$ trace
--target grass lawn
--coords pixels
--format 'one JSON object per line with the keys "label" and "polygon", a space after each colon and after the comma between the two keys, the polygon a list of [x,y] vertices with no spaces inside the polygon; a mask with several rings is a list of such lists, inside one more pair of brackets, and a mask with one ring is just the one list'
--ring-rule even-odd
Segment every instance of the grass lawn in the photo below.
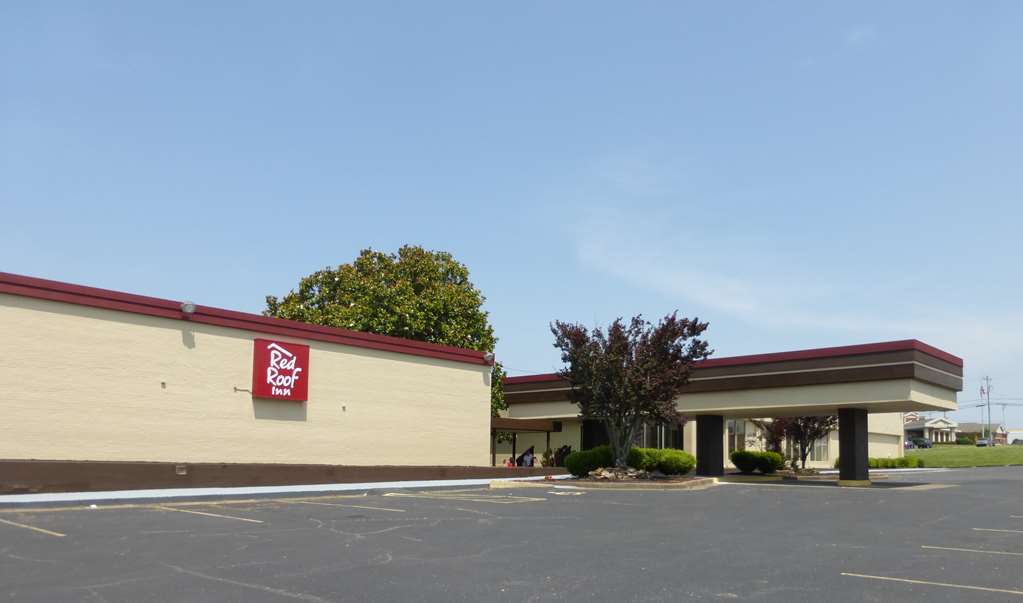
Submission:
{"label": "grass lawn", "polygon": [[921,458],[924,462],[926,467],[962,467],[985,466],[998,466],[1014,464],[1023,464],[1023,446],[1000,446],[992,448],[963,445],[957,446],[942,446],[929,449],[919,449],[909,450],[905,453],[907,457],[913,456]]}

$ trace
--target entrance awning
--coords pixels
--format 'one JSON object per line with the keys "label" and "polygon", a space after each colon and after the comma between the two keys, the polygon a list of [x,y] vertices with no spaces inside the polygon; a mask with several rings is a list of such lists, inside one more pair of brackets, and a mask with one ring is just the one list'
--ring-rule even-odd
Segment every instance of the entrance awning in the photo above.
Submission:
{"label": "entrance awning", "polygon": [[[690,381],[676,401],[679,412],[690,417],[707,414],[740,417],[763,417],[836,414],[839,408],[861,409],[873,413],[917,411],[957,411],[956,396],[963,386],[963,360],[915,339],[871,344],[712,359],[695,364]],[[505,382],[505,395],[511,416],[525,418],[553,418],[578,416],[578,408],[569,401],[569,384],[556,374],[509,377]]]}
{"label": "entrance awning", "polygon": [[517,456],[517,434],[528,432],[546,432],[546,448],[550,449],[550,432],[560,431],[560,427],[556,427],[554,421],[542,419],[521,419],[502,417],[491,417],[491,446],[492,466],[496,466],[496,442],[498,433],[512,433],[512,459]]}
{"label": "entrance awning", "polygon": [[491,417],[491,428],[492,432],[549,432],[555,431],[554,421],[541,419],[521,419],[501,417]]}

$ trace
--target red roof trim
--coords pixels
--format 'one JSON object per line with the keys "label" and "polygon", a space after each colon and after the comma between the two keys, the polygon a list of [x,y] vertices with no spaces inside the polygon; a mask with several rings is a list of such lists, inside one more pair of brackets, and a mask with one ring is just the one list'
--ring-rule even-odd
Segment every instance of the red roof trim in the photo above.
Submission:
{"label": "red roof trim", "polygon": [[0,293],[15,295],[65,303],[194,322],[263,333],[426,357],[484,365],[488,365],[483,352],[425,342],[322,326],[205,306],[197,306],[195,313],[187,315],[180,310],[181,302],[114,291],[0,272]]}
{"label": "red roof trim", "polygon": [[718,358],[705,360],[695,363],[696,368],[703,368],[755,364],[820,358],[869,354],[895,351],[916,350],[957,366],[963,367],[963,359],[914,339],[904,340],[845,346],[831,347],[784,352]]}
{"label": "red roof trim", "polygon": [[[845,346],[821,348],[793,351],[707,359],[694,363],[694,368],[705,368],[762,364],[767,363],[821,358],[860,355],[895,351],[916,350],[959,367],[963,367],[963,359],[915,339],[904,340]],[[557,382],[563,380],[558,373],[505,377],[504,384],[514,384],[548,382]]]}
{"label": "red roof trim", "polygon": [[562,377],[556,373],[550,373],[548,374],[540,374],[509,377],[505,377],[502,382],[507,385],[538,382],[551,382],[563,380]]}

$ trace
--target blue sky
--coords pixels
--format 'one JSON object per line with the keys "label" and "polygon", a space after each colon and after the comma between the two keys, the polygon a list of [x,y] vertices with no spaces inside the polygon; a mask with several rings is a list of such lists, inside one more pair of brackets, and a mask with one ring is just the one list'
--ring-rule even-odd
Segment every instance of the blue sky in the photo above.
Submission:
{"label": "blue sky", "polygon": [[[513,374],[551,371],[559,365],[547,324],[554,319],[599,323],[640,312],[653,318],[675,309],[707,320],[718,356],[917,337],[967,359],[967,382],[960,401],[974,400],[983,374],[994,377],[994,397],[1023,398],[1020,228],[1023,223],[1023,77],[1023,3],[629,3],[560,2],[466,3],[174,3],[47,2],[0,5],[0,270],[258,312],[265,295],[286,293],[304,273],[350,260],[365,246],[390,251],[407,242],[450,251],[471,268],[500,337],[498,354]],[[1023,407],[1008,410],[1009,423],[1023,425]]]}

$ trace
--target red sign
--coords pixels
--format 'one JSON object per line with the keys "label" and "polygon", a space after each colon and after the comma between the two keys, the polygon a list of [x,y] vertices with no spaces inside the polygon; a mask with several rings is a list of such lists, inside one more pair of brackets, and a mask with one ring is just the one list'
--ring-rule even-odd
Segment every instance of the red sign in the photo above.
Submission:
{"label": "red sign", "polygon": [[300,344],[262,339],[255,339],[254,344],[253,381],[252,392],[254,397],[296,401],[306,401],[308,397],[309,367],[309,346]]}

